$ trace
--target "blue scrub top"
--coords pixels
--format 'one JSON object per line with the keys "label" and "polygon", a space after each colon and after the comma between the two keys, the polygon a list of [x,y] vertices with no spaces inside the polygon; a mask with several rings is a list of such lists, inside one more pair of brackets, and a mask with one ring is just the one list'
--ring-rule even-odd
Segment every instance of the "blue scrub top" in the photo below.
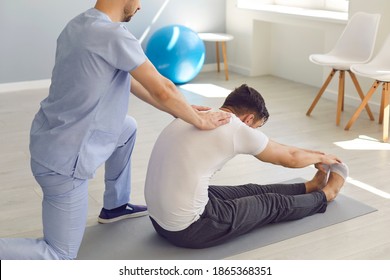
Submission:
{"label": "blue scrub top", "polygon": [[48,97],[41,102],[40,108],[33,121],[30,134],[30,151],[32,159],[42,165],[58,173],[82,179],[92,178],[97,168],[106,161],[115,149],[128,109],[131,76],[129,72],[145,62],[146,57],[138,41],[126,28],[122,23],[113,23],[108,16],[96,9],[90,9],[69,22],[58,38],[55,63]]}

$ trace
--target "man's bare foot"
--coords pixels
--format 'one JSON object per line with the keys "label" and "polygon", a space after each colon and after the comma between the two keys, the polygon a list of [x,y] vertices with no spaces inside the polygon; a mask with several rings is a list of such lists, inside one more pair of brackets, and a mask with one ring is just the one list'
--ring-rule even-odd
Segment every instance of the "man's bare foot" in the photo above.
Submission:
{"label": "man's bare foot", "polygon": [[320,170],[319,169],[311,180],[305,183],[306,189],[306,193],[309,193],[315,191],[321,190],[327,183],[328,177],[328,173],[326,173]]}
{"label": "man's bare foot", "polygon": [[348,176],[348,166],[342,163],[340,164],[334,164],[330,166],[330,172],[329,179],[326,185],[322,190],[325,194],[327,201],[329,202],[335,199],[344,184],[345,181]]}
{"label": "man's bare foot", "polygon": [[325,194],[327,201],[329,202],[335,199],[341,189],[344,184],[345,181],[343,177],[334,172],[331,172],[329,176],[329,179],[327,184],[322,190]]}

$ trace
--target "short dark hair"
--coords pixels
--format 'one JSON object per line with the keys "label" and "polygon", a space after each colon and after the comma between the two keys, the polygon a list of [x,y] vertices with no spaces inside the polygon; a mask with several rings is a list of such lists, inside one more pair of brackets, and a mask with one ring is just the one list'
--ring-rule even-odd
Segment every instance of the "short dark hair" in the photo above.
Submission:
{"label": "short dark hair", "polygon": [[227,108],[229,109],[239,116],[245,114],[254,114],[256,121],[262,120],[267,121],[269,117],[269,114],[267,109],[263,98],[260,93],[251,87],[250,88],[247,84],[243,84],[239,87],[234,89],[226,98],[221,108]]}

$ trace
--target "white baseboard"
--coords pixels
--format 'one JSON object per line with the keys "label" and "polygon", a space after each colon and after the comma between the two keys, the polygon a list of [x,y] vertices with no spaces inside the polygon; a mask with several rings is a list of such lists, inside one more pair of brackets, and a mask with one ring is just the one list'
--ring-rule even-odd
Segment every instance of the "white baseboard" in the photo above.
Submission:
{"label": "white baseboard", "polygon": [[49,88],[51,80],[49,79],[45,79],[41,80],[38,80],[28,81],[9,83],[0,83],[0,93],[10,92],[26,90],[39,89]]}
{"label": "white baseboard", "polygon": [[[50,79],[44,79],[40,80],[26,81],[21,82],[9,83],[0,83],[0,94],[2,93],[20,91],[26,90],[41,89],[48,89],[50,85],[51,81]],[[345,104],[353,106],[357,108],[360,104],[361,100],[357,97],[346,96],[345,97]],[[229,69],[233,72],[247,76],[249,76],[247,69],[240,68],[233,65],[229,65]],[[217,63],[213,63],[209,64],[205,64],[200,72],[207,72],[216,71],[217,67]],[[337,92],[328,90],[324,93],[323,97],[337,102]],[[369,104],[373,112],[379,113],[380,109],[380,104],[369,100]],[[223,62],[220,66],[221,66],[221,71],[224,70]]]}
{"label": "white baseboard", "polygon": [[249,68],[246,68],[238,65],[230,64],[229,65],[229,72],[231,71],[235,73],[240,74],[244,76],[252,77],[254,76],[251,72]]}
{"label": "white baseboard", "polygon": [[[199,72],[209,72],[216,71],[217,69],[217,64],[215,63],[211,63],[209,64],[205,64],[203,65],[201,71]],[[219,66],[221,66],[221,69],[225,69],[224,68],[223,64]]]}
{"label": "white baseboard", "polygon": [[[19,82],[7,83],[0,83],[0,93],[20,91],[24,90],[39,89],[49,88],[51,81],[50,79],[44,79],[40,80],[36,80]],[[217,69],[217,63],[212,63],[208,64],[204,64],[201,70],[201,72],[209,72],[216,71]],[[229,65],[229,70],[233,70],[231,71],[234,72],[245,75],[248,75],[249,72],[245,70]],[[221,71],[224,71],[224,66],[221,62],[220,67]]]}
{"label": "white baseboard", "polygon": [[[49,88],[50,86],[51,80],[49,79],[44,79],[40,80],[36,80],[19,82],[7,83],[0,83],[0,94],[2,93],[19,91],[37,89],[42,89]],[[212,63],[210,64],[204,64],[201,70],[201,72],[209,72],[216,71],[217,69],[217,65],[216,63]],[[220,65],[222,71],[224,70],[224,66],[222,62]]]}
{"label": "white baseboard", "polygon": [[[228,65],[229,69],[229,73],[230,71],[246,76],[250,76],[250,72],[249,69],[234,65],[230,64]],[[201,72],[208,72],[217,71],[217,63],[211,63],[209,64],[204,64],[201,70]],[[223,71],[224,71],[224,64],[222,63],[220,63],[220,70]]]}

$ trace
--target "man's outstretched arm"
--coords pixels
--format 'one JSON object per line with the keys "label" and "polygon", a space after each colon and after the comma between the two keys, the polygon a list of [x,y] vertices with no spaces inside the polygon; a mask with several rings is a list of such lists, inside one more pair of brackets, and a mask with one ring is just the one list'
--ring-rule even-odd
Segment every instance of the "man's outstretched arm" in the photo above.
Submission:
{"label": "man's outstretched arm", "polygon": [[339,158],[333,155],[329,155],[318,151],[313,151],[296,147],[283,145],[271,140],[270,139],[266,147],[260,154],[255,157],[262,161],[290,168],[301,168],[306,167],[313,164],[317,165],[322,164],[330,165],[336,163],[340,163],[341,161]]}

